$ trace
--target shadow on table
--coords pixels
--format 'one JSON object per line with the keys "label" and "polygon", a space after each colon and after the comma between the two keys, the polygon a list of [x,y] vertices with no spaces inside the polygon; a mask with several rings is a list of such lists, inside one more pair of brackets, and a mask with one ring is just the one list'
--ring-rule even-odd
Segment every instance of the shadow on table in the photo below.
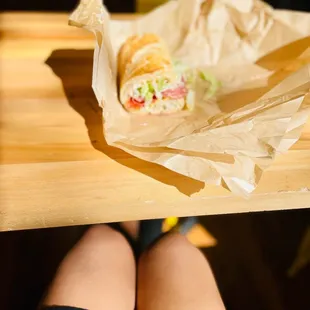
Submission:
{"label": "shadow on table", "polygon": [[163,183],[174,186],[181,192],[189,196],[194,193],[199,191],[204,187],[204,183],[192,179],[169,170],[159,165],[144,161],[133,156],[117,148],[108,145],[103,134],[103,124],[101,108],[99,107],[91,87],[93,50],[75,50],[55,50],[45,62],[61,80],[69,105],[84,118],[88,133],[89,138],[91,143],[94,148],[110,157],[112,159],[121,164],[153,178]]}

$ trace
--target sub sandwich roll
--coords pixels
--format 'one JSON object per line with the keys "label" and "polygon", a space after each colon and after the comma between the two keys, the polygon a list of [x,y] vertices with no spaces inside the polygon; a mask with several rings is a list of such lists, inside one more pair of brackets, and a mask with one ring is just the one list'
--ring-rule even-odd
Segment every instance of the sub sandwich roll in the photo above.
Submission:
{"label": "sub sandwich roll", "polygon": [[168,50],[160,38],[154,34],[145,34],[141,36],[133,36],[127,39],[121,48],[118,57],[118,67],[120,94],[120,100],[123,105],[129,112],[145,114],[168,114],[177,112],[186,109],[186,97],[188,92],[185,81],[181,74],[174,71],[173,66]]}

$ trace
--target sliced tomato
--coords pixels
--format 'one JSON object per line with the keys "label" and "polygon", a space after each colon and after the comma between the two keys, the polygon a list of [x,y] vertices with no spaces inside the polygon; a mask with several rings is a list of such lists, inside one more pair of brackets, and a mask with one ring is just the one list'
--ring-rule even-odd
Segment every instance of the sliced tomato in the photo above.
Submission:
{"label": "sliced tomato", "polygon": [[131,97],[129,101],[128,102],[128,107],[130,108],[134,108],[138,109],[144,106],[144,102],[145,104],[144,100],[137,100]]}

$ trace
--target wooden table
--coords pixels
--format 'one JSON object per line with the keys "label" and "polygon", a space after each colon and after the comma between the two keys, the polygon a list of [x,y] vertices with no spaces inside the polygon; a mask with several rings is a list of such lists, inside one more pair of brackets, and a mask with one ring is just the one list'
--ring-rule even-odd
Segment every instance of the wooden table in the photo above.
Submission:
{"label": "wooden table", "polygon": [[1,114],[0,227],[1,231],[83,224],[174,216],[200,215],[305,208],[310,207],[310,121],[306,126],[300,139],[287,154],[279,156],[272,167],[266,171],[256,191],[249,200],[242,199],[219,187],[209,186],[169,171],[162,167],[142,161],[106,144],[102,132],[101,114],[91,89],[92,51],[94,44],[92,35],[84,31],[67,26],[67,16],[60,14],[5,14],[1,16]]}

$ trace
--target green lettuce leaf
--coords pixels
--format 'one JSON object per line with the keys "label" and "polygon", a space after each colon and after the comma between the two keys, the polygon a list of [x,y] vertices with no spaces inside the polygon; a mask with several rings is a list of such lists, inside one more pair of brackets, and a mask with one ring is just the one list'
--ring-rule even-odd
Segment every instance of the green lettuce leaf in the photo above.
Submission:
{"label": "green lettuce leaf", "polygon": [[148,92],[145,96],[145,101],[147,101],[147,102],[152,100],[153,98],[153,92]]}
{"label": "green lettuce leaf", "polygon": [[221,87],[221,83],[215,77],[215,76],[205,70],[201,70],[200,72],[199,70],[199,77],[204,81],[210,82],[207,90],[207,95],[209,98],[215,95],[215,94],[219,89]]}

